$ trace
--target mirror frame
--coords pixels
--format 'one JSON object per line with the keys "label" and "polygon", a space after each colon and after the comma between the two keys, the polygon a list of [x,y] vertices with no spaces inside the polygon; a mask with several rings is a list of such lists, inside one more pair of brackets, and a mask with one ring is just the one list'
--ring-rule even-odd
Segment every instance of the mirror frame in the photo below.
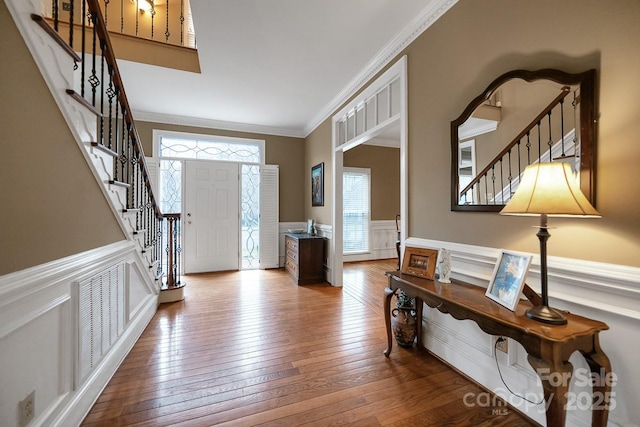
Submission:
{"label": "mirror frame", "polygon": [[544,69],[535,71],[521,70],[514,70],[506,73],[497,78],[479,95],[471,101],[460,116],[451,122],[451,211],[494,212],[501,211],[504,205],[458,205],[458,147],[459,141],[458,132],[459,126],[469,118],[478,106],[490,99],[494,92],[505,83],[514,79],[520,79],[530,82],[538,80],[549,80],[562,85],[580,85],[580,129],[581,133],[580,160],[580,188],[589,201],[595,206],[595,164],[596,142],[595,87],[596,69],[591,69],[582,73],[572,74],[554,69]]}

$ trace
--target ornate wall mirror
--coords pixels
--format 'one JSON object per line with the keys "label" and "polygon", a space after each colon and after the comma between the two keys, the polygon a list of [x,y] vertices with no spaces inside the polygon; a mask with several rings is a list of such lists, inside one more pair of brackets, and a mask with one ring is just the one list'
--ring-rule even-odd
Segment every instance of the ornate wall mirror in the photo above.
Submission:
{"label": "ornate wall mirror", "polygon": [[570,162],[579,180],[582,191],[593,205],[595,200],[595,69],[578,74],[570,74],[556,70],[546,69],[535,71],[515,70],[498,77],[482,93],[472,100],[460,116],[451,123],[451,211],[500,211],[518,187],[520,176],[526,166],[533,163],[555,161]]}

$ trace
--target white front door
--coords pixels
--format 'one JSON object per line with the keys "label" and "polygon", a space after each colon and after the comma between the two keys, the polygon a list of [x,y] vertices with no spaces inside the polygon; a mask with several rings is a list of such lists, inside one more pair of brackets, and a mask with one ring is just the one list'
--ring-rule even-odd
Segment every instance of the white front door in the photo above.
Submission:
{"label": "white front door", "polygon": [[185,164],[185,202],[184,267],[185,273],[237,270],[239,266],[239,164],[232,162],[223,162],[188,160]]}

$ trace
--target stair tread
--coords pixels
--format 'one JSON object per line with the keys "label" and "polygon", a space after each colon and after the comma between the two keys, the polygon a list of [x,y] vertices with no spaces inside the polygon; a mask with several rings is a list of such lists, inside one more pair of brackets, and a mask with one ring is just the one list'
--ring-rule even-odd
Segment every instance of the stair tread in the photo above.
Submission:
{"label": "stair tread", "polygon": [[131,185],[127,183],[121,181],[113,180],[109,180],[108,183],[112,185],[115,185],[127,188],[129,188]]}
{"label": "stair tread", "polygon": [[46,33],[50,35],[55,42],[73,59],[77,62],[81,62],[81,58],[79,56],[61,37],[46,21],[45,18],[40,15],[35,14],[31,14],[31,19],[39,25]]}
{"label": "stair tread", "polygon": [[96,142],[90,142],[91,146],[96,148],[115,158],[119,157],[118,156],[118,153],[105,146],[106,145]]}

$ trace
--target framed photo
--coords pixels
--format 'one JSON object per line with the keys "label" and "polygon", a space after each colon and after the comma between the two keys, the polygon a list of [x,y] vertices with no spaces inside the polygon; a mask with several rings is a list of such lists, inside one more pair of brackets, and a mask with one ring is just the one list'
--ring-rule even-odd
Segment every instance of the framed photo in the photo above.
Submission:
{"label": "framed photo", "polygon": [[324,206],[324,162],[312,167],[311,174],[311,190],[312,206]]}
{"label": "framed photo", "polygon": [[433,280],[437,263],[438,251],[433,249],[405,247],[401,272],[410,275]]}
{"label": "framed photo", "polygon": [[513,311],[518,303],[525,281],[526,276],[532,259],[532,255],[509,251],[503,249],[499,256],[486,292],[486,296]]}

